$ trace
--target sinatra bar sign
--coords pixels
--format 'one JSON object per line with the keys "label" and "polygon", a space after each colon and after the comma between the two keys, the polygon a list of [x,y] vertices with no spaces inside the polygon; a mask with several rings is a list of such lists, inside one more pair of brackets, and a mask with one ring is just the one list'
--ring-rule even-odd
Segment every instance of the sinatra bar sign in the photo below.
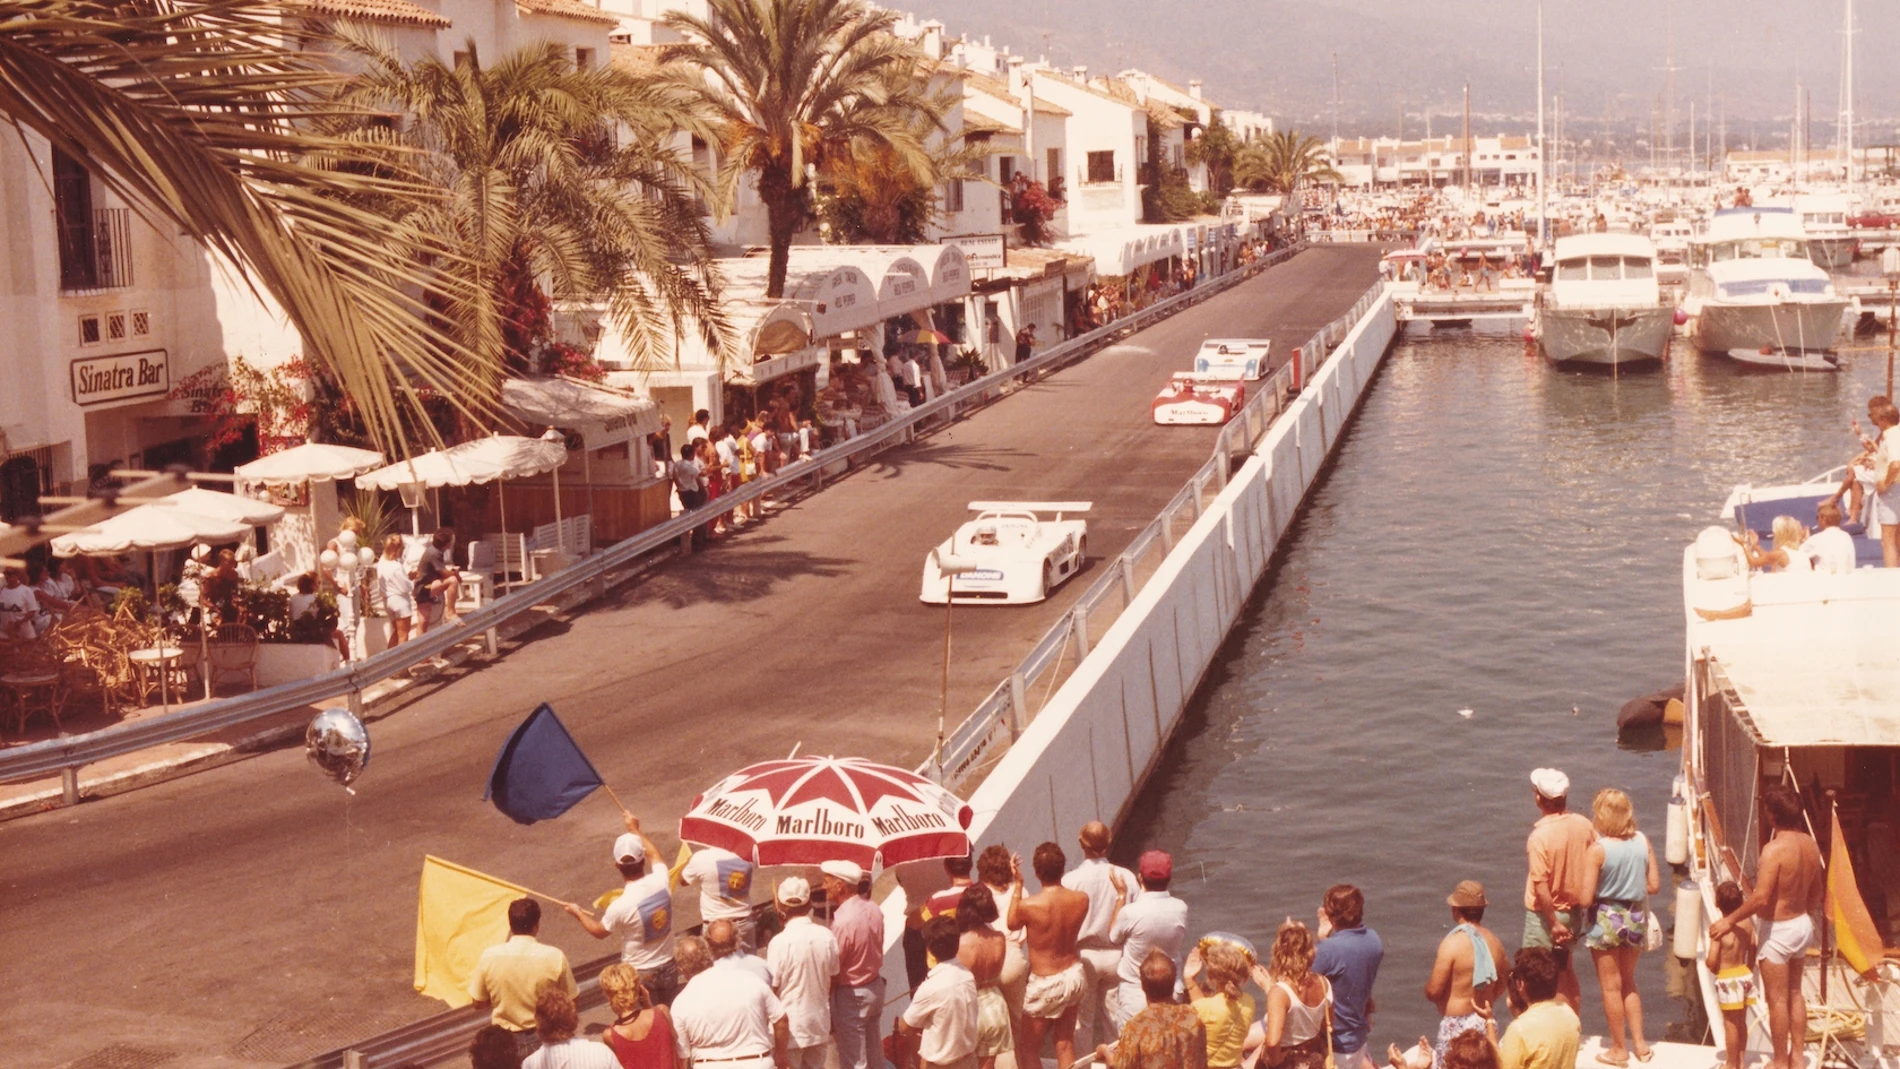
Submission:
{"label": "sinatra bar sign", "polygon": [[86,407],[164,395],[170,391],[169,360],[165,349],[77,359],[71,362],[71,386],[74,403]]}

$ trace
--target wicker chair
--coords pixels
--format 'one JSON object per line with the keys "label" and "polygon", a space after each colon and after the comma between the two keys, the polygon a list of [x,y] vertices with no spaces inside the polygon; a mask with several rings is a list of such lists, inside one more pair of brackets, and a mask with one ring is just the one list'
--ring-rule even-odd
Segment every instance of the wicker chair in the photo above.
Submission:
{"label": "wicker chair", "polygon": [[50,642],[43,638],[35,641],[8,644],[0,653],[0,689],[4,689],[6,702],[16,716],[16,731],[24,732],[32,716],[37,713],[45,713],[58,729],[69,692],[61,667],[61,656]]}
{"label": "wicker chair", "polygon": [[252,689],[256,689],[256,664],[259,641],[257,632],[246,624],[221,624],[211,632],[205,661],[201,667],[214,693],[222,680],[233,677],[246,679]]}

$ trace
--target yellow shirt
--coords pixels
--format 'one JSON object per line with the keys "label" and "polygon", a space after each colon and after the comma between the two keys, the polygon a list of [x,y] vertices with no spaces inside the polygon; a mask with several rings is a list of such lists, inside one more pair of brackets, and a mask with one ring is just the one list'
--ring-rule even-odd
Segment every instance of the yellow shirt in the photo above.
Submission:
{"label": "yellow shirt", "polygon": [[1580,1038],[1580,1020],[1561,998],[1533,1004],[1510,1024],[1500,1042],[1501,1069],[1575,1069]]}
{"label": "yellow shirt", "polygon": [[1243,993],[1238,1000],[1231,1001],[1223,995],[1217,994],[1192,1000],[1190,1004],[1207,1029],[1207,1069],[1233,1069],[1240,1064],[1245,1040],[1253,1020],[1256,1005],[1250,994]]}
{"label": "yellow shirt", "polygon": [[505,943],[490,947],[483,951],[469,983],[468,992],[472,1000],[491,1004],[492,1023],[518,1032],[534,1030],[535,1025],[534,1008],[536,991],[541,983],[552,980],[560,982],[571,996],[577,993],[576,981],[565,955],[559,948],[539,943],[532,935],[512,935]]}

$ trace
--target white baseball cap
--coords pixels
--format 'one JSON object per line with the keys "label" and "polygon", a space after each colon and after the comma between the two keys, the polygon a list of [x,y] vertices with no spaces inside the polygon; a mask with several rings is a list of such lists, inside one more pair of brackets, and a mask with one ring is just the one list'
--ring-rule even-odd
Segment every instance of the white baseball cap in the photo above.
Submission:
{"label": "white baseball cap", "polygon": [[853,862],[846,860],[834,860],[823,862],[820,866],[820,870],[823,874],[837,879],[855,888],[863,877],[863,872],[860,866]]}
{"label": "white baseball cap", "polygon": [[777,902],[783,905],[794,907],[809,905],[811,898],[811,890],[809,882],[802,877],[792,876],[783,880],[778,884],[775,895]]}
{"label": "white baseball cap", "polygon": [[1537,768],[1531,774],[1530,779],[1538,794],[1547,799],[1553,800],[1567,797],[1570,785],[1567,775],[1559,770],[1551,768]]}
{"label": "white baseball cap", "polygon": [[614,841],[612,857],[616,863],[637,860],[644,860],[646,856],[644,846],[639,836],[632,833],[623,833]]}

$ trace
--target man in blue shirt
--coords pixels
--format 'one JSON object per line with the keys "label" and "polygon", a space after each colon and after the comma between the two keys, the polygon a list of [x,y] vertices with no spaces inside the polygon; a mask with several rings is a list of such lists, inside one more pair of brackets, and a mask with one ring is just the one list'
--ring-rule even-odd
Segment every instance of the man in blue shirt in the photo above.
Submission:
{"label": "man in blue shirt", "polygon": [[1328,889],[1318,913],[1320,940],[1312,969],[1330,980],[1334,998],[1333,1049],[1339,1069],[1361,1069],[1372,1064],[1363,1054],[1369,1035],[1369,1017],[1373,1009],[1373,989],[1384,950],[1377,932],[1365,926],[1363,919],[1364,901],[1362,892],[1351,884],[1339,884]]}

